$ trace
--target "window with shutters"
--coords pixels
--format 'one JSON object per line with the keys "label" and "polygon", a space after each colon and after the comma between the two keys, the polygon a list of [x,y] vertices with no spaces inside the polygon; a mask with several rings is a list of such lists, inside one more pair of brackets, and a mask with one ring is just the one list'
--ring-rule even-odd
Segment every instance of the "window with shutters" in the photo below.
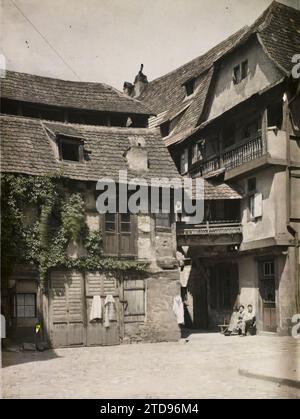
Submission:
{"label": "window with shutters", "polygon": [[248,221],[254,221],[259,218],[262,217],[262,194],[257,192],[256,185],[256,178],[252,178],[248,179]]}
{"label": "window with shutters", "polygon": [[130,257],[135,257],[137,254],[136,233],[136,216],[131,214],[126,213],[122,214],[117,213],[113,214],[106,213],[103,218],[103,235],[104,253],[109,256]]}

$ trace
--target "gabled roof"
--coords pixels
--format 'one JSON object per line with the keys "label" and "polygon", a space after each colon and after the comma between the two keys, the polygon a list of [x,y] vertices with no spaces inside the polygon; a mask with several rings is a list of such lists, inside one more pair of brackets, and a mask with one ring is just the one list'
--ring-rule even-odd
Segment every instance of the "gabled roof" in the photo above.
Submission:
{"label": "gabled roof", "polygon": [[[250,38],[256,36],[265,52],[274,63],[282,72],[284,76],[288,76],[292,69],[292,56],[300,52],[300,11],[277,2],[273,2],[255,22],[249,27],[245,27],[201,56],[191,61],[177,69],[149,83],[139,98],[158,114],[164,112],[164,120],[170,118],[172,114],[179,110],[185,103],[189,105],[185,110],[181,118],[172,132],[165,140],[165,144],[169,146],[185,139],[194,133],[203,111],[214,71],[214,64],[221,60],[224,56],[243,44]],[[199,81],[199,87],[190,99],[186,97],[183,83],[196,76]]]}
{"label": "gabled roof", "polygon": [[[37,119],[4,115],[0,115],[1,153],[1,172],[21,173],[32,175],[47,175],[61,172],[62,176],[72,179],[91,181],[96,181],[102,177],[109,177],[118,182],[119,176],[119,170],[127,170],[129,179],[138,176],[136,172],[131,171],[124,156],[130,147],[133,139],[138,141],[145,142],[145,147],[148,153],[148,159],[149,167],[147,172],[141,176],[146,179],[166,177],[171,178],[180,176],[167,149],[161,140],[159,131],[142,128],[126,128],[104,127],[51,122],[51,123]],[[80,137],[84,142],[84,148],[88,153],[89,159],[82,163],[56,160],[50,133]]]}
{"label": "gabled roof", "polygon": [[[216,46],[203,55],[194,59],[186,64],[171,72],[150,82],[145,88],[139,98],[142,101],[148,105],[157,114],[170,109],[175,110],[181,106],[186,97],[184,83],[189,80],[200,75],[208,70],[216,59],[222,55],[236,43],[246,31],[248,27],[245,27]],[[195,97],[193,94],[193,98],[189,99],[187,98],[186,102],[192,102]],[[196,91],[201,92],[201,87]]]}
{"label": "gabled roof", "polygon": [[112,87],[102,83],[80,82],[63,80],[10,71],[6,71],[6,77],[0,79],[1,91],[1,97],[20,101],[53,106],[87,110],[110,112],[141,114],[149,115],[153,114],[146,105],[135,99],[130,98]]}

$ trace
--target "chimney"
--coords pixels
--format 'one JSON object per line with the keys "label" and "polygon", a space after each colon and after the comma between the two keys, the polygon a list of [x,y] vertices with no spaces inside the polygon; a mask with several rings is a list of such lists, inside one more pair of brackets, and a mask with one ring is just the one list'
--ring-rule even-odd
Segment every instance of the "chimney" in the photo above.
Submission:
{"label": "chimney", "polygon": [[143,64],[141,64],[140,70],[138,74],[135,78],[134,83],[134,88],[133,97],[137,97],[140,96],[140,95],[148,83],[147,76],[143,74]]}
{"label": "chimney", "polygon": [[123,87],[123,93],[128,96],[131,97],[133,96],[134,85],[132,83],[128,82],[125,81]]}

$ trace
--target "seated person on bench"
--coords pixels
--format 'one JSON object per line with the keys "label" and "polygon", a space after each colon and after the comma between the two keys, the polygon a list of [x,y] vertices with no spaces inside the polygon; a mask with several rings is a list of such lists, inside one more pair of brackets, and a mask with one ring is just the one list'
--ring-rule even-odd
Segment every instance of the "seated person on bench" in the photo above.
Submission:
{"label": "seated person on bench", "polygon": [[255,312],[253,311],[253,307],[250,303],[247,307],[247,311],[245,311],[241,329],[243,337],[244,336],[246,336],[247,332],[251,332],[250,333],[254,331],[256,326],[256,321]]}
{"label": "seated person on bench", "polygon": [[245,308],[242,304],[238,309],[236,307],[231,317],[230,322],[227,331],[223,334],[227,336],[233,335],[237,335],[242,330],[242,326],[245,312]]}

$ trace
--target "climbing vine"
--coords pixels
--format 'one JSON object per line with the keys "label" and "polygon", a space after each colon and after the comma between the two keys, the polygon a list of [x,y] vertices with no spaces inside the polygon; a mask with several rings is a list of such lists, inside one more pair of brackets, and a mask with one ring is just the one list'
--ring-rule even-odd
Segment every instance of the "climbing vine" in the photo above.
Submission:
{"label": "climbing vine", "polygon": [[[1,199],[2,221],[1,250],[1,262],[2,278],[8,278],[14,265],[18,263],[27,263],[36,267],[39,273],[40,285],[44,288],[47,273],[54,268],[64,268],[93,271],[100,270],[116,271],[133,270],[145,271],[146,265],[135,261],[103,257],[103,245],[101,231],[89,231],[85,218],[84,199],[80,193],[67,194],[63,187],[64,180],[58,176],[30,176],[15,174],[3,174],[1,178]],[[68,257],[68,247],[73,243],[79,243],[84,250],[83,255],[73,258]]]}

